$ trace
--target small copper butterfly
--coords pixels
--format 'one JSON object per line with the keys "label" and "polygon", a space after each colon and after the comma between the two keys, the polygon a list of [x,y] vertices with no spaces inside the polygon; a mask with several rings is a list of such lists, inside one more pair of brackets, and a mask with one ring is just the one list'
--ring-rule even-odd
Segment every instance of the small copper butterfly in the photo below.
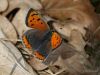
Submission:
{"label": "small copper butterfly", "polygon": [[34,11],[36,10],[30,9],[27,15],[26,20],[26,24],[29,28],[30,27],[34,29],[27,30],[22,36],[22,38],[23,44],[24,44],[26,48],[33,50],[33,55],[37,58],[41,60],[44,60],[49,54],[51,52],[57,48],[58,47],[59,47],[62,41],[62,39],[58,33],[56,32],[54,32],[50,30],[49,31],[48,24],[45,23],[47,22],[44,22],[42,18],[38,13],[39,12]]}

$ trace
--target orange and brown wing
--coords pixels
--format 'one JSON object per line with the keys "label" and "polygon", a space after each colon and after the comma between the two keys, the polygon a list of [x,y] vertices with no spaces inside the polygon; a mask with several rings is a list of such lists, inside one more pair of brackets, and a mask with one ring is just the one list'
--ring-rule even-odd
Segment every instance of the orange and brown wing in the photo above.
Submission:
{"label": "orange and brown wing", "polygon": [[29,27],[37,29],[44,31],[48,29],[48,28],[47,24],[43,21],[41,17],[38,13],[39,12],[34,11],[36,10],[30,9],[27,15],[26,20],[26,25]]}
{"label": "orange and brown wing", "polygon": [[60,47],[60,45],[62,41],[62,39],[58,33],[54,32],[53,33],[51,39],[51,44],[53,49],[57,48],[59,45]]}
{"label": "orange and brown wing", "polygon": [[44,60],[46,58],[44,56],[37,51],[34,51],[34,53],[35,57],[41,60]]}
{"label": "orange and brown wing", "polygon": [[23,35],[22,38],[23,42],[26,47],[26,48],[31,49],[31,46],[28,41],[25,35]]}

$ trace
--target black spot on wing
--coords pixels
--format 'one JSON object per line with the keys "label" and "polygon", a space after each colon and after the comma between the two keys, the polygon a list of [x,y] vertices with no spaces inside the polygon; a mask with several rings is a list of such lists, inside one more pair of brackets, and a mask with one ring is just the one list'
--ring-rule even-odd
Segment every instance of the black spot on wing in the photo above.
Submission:
{"label": "black spot on wing", "polygon": [[39,19],[41,18],[37,19],[37,21],[41,20]]}

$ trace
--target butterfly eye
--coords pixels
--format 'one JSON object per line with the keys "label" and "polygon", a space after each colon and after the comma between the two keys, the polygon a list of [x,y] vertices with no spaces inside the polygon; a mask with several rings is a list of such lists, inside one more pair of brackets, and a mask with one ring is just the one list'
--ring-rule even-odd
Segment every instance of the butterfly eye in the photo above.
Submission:
{"label": "butterfly eye", "polygon": [[34,11],[36,10],[30,9],[27,15],[26,20],[26,25],[29,27],[41,30],[43,31],[48,30],[48,26],[42,19],[42,17],[37,13],[39,12]]}

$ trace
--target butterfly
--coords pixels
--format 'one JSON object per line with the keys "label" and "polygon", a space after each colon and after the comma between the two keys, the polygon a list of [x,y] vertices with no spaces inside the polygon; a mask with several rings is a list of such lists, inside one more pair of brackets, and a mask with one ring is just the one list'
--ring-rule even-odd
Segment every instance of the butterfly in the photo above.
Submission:
{"label": "butterfly", "polygon": [[45,22],[44,21],[40,15],[39,13],[32,9],[30,9],[27,15],[26,20],[26,24],[29,28],[30,27],[34,29],[27,30],[22,36],[22,38],[23,44],[24,44],[26,48],[31,49],[32,49],[33,53],[34,56],[39,59],[42,60],[46,59],[46,58],[50,53],[51,52],[57,48],[58,47],[59,47],[62,41],[62,39],[58,33],[50,30],[48,27],[48,24]]}
{"label": "butterfly", "polygon": [[26,21],[25,21],[27,26],[33,28],[38,29],[42,31],[48,30],[49,28],[47,24],[45,23],[47,22],[44,22],[43,18],[38,12],[31,8],[32,9],[29,9],[26,19]]}

